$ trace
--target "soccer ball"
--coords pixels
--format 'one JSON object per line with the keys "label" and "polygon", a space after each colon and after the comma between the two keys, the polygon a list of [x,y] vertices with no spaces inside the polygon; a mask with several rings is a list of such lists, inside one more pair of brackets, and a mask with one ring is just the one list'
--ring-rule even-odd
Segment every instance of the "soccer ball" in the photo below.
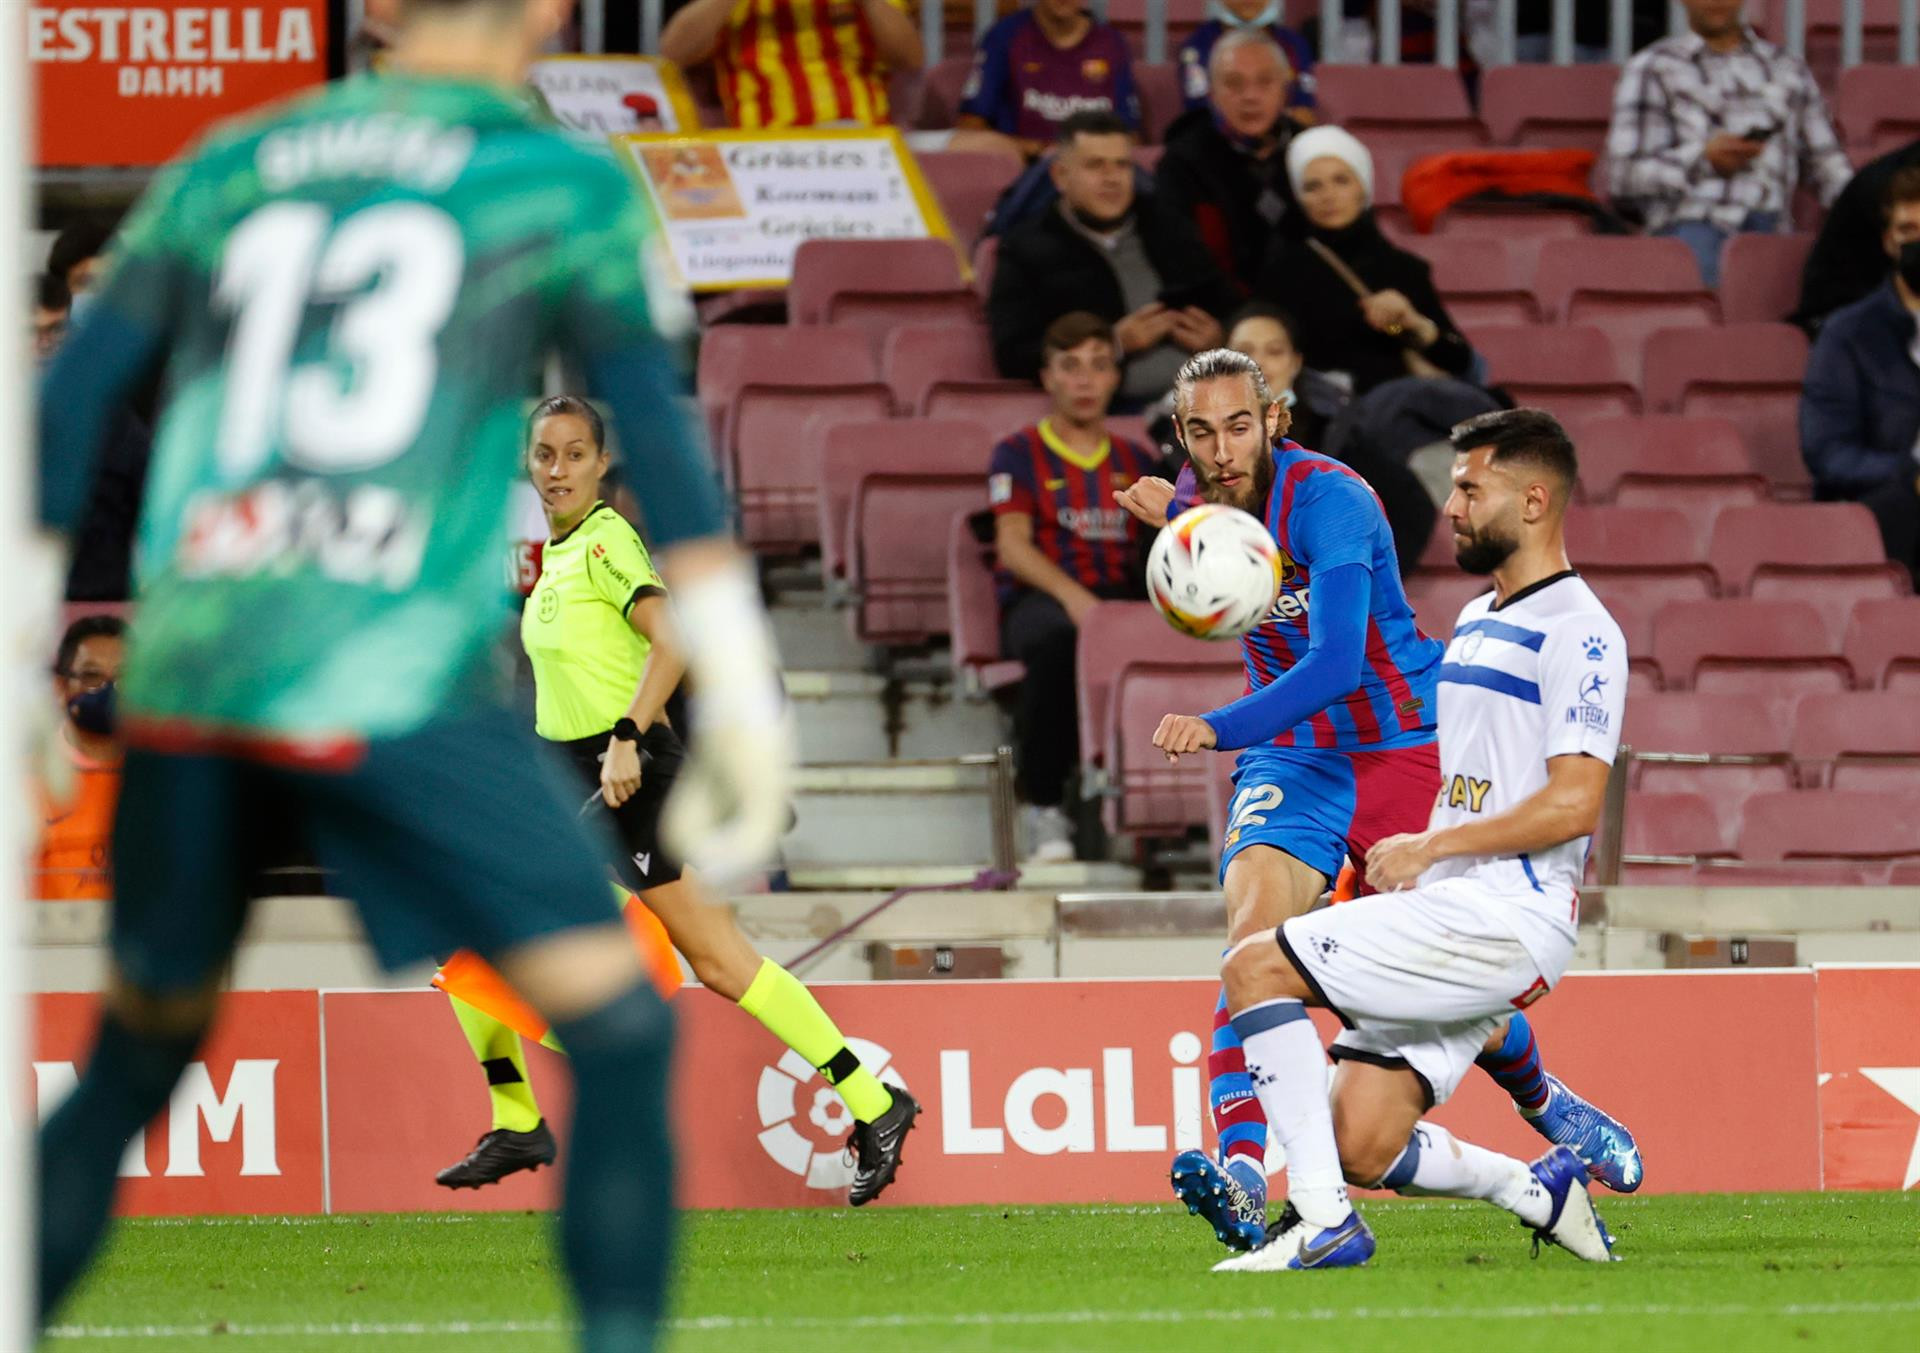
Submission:
{"label": "soccer ball", "polygon": [[1282,581],[1282,561],[1276,542],[1260,521],[1242,510],[1219,504],[1200,504],[1181,514],[1162,529],[1151,548],[1147,570],[1148,594],[1154,606],[1174,628],[1195,637],[1212,640],[1235,639],[1256,627],[1272,609]]}

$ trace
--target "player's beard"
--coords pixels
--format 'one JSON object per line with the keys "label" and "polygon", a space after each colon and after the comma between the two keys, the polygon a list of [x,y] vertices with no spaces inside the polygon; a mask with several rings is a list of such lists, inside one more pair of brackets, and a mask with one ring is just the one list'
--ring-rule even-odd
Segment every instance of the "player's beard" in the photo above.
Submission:
{"label": "player's beard", "polygon": [[1273,457],[1270,451],[1257,457],[1251,473],[1238,485],[1230,489],[1220,484],[1215,471],[1190,456],[1196,477],[1199,497],[1202,501],[1229,506],[1258,515],[1262,513],[1276,473]]}
{"label": "player's beard", "polygon": [[[1501,531],[1498,524],[1490,522],[1486,526],[1476,529],[1470,527],[1464,535],[1464,543],[1456,543],[1456,562],[1465,573],[1481,576],[1488,575],[1504,563],[1518,549],[1519,541],[1517,533]],[[1456,527],[1456,538],[1463,534]]]}

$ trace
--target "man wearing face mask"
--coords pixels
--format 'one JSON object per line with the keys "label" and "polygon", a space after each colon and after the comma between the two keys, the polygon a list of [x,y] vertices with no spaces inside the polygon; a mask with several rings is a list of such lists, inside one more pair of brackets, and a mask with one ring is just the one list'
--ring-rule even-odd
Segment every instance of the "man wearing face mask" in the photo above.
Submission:
{"label": "man wearing face mask", "polygon": [[121,782],[121,750],[114,727],[115,685],[122,667],[125,622],[114,616],[94,615],[74,620],[61,640],[54,665],[55,694],[66,709],[59,746],[73,767],[75,778],[71,793],[59,804],[43,794],[44,832],[36,855],[32,896],[49,900],[107,899],[113,894],[108,862],[113,820]]}
{"label": "man wearing face mask", "polygon": [[1920,584],[1920,332],[1920,167],[1908,167],[1895,174],[1886,197],[1882,246],[1895,263],[1889,280],[1869,296],[1834,313],[1824,324],[1813,348],[1805,378],[1800,415],[1803,456],[1814,480],[1817,499],[1862,501],[1877,518],[1889,559],[1910,569]]}
{"label": "man wearing face mask", "polygon": [[1284,52],[1291,74],[1285,101],[1290,117],[1302,126],[1314,123],[1316,103],[1312,70],[1314,62],[1312,47],[1298,32],[1283,25],[1281,0],[1209,0],[1206,20],[1190,34],[1178,51],[1183,99],[1189,111],[1207,104],[1213,79],[1212,54],[1221,37],[1237,32],[1263,34]]}

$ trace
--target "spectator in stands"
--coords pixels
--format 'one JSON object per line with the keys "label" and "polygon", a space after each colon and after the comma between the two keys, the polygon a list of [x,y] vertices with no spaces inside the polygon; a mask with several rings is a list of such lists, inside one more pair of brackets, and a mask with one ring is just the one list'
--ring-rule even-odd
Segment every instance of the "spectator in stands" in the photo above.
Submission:
{"label": "spectator in stands", "polygon": [[53,354],[64,337],[69,317],[71,295],[64,281],[50,273],[43,273],[29,279],[29,289],[33,296],[31,326],[34,354],[37,360],[43,362]]}
{"label": "spectator in stands", "polygon": [[1260,366],[1268,387],[1290,412],[1289,438],[1311,449],[1322,449],[1332,420],[1347,403],[1346,391],[1318,372],[1306,369],[1300,346],[1298,323],[1290,313],[1272,304],[1255,301],[1244,306],[1232,317],[1226,347],[1252,357]]}
{"label": "spectator in stands", "polygon": [[1045,330],[1040,378],[1053,404],[1049,416],[1000,442],[991,455],[988,484],[995,525],[1003,654],[1026,665],[1016,717],[1018,762],[1033,861],[1054,863],[1073,856],[1071,824],[1064,810],[1066,782],[1079,758],[1075,663],[1077,627],[1100,599],[1138,599],[1142,594],[1142,528],[1114,497],[1153,471],[1153,456],[1145,447],[1107,433],[1104,418],[1120,382],[1119,347],[1113,328],[1097,315],[1082,311],[1062,315]]}
{"label": "spectator in stands", "polygon": [[1796,187],[1807,182],[1826,206],[1840,194],[1852,172],[1806,63],[1757,36],[1742,20],[1742,0],[1683,0],[1691,31],[1657,42],[1629,61],[1617,86],[1607,144],[1609,191],[1617,206],[1641,216],[1651,233],[1679,238],[1695,254],[1705,285],[1717,287],[1721,249],[1733,233],[1779,231],[1787,222]]}
{"label": "spectator in stands", "polygon": [[1285,149],[1295,125],[1283,109],[1288,80],[1287,58],[1261,28],[1234,29],[1212,46],[1213,83],[1209,102],[1184,114],[1170,127],[1156,177],[1158,192],[1165,202],[1190,218],[1220,267],[1244,293],[1250,292],[1277,230],[1296,232],[1302,227],[1286,169]]}
{"label": "spectator in stands", "polygon": [[52,900],[110,898],[109,846],[121,775],[121,749],[114,730],[114,691],[123,662],[124,624],[118,617],[96,615],[79,618],[69,626],[59,645],[54,668],[54,691],[65,712],[58,749],[72,767],[76,781],[63,803],[43,792],[44,829],[37,853],[32,896]]}
{"label": "spectator in stands", "polygon": [[1433,286],[1427,261],[1391,243],[1380,231],[1371,209],[1373,166],[1370,154],[1354,136],[1338,128],[1322,126],[1296,134],[1287,149],[1287,170],[1307,227],[1299,238],[1278,237],[1255,289],[1256,294],[1301,319],[1302,352],[1306,365],[1344,383],[1355,397],[1389,380],[1412,375],[1465,377],[1474,354],[1451,320]]}
{"label": "spectator in stands", "polygon": [[1037,156],[1058,138],[1063,124],[1076,113],[1095,111],[1114,115],[1128,131],[1138,131],[1141,115],[1132,75],[1130,51],[1118,30],[1091,17],[1077,0],[1033,0],[1032,6],[998,21],[982,38],[962,95],[957,125],[961,129],[989,129],[1014,138],[1026,156]]}
{"label": "spectator in stands", "polygon": [[889,115],[887,83],[890,72],[919,70],[925,56],[917,23],[906,0],[693,0],[670,18],[660,36],[661,55],[685,68],[711,61],[729,125],[752,129],[831,125],[885,125]]}
{"label": "spectator in stands", "polygon": [[1187,220],[1152,194],[1136,195],[1128,129],[1113,113],[1081,112],[1064,122],[1050,173],[1062,196],[1053,208],[1013,229],[1001,241],[987,310],[996,363],[1006,377],[1029,377],[1043,365],[1043,336],[1056,319],[1072,311],[1089,310],[1113,326],[1122,373],[1118,407],[1139,409],[1166,393],[1180,364],[1193,352],[1218,345],[1223,335],[1220,319],[1237,305],[1238,297]]}
{"label": "spectator in stands", "polygon": [[1889,558],[1913,571],[1920,585],[1920,167],[1908,167],[1895,174],[1886,199],[1882,245],[1894,261],[1894,276],[1867,297],[1835,312],[1822,328],[1814,346],[1805,379],[1800,418],[1803,454],[1814,481],[1816,498],[1860,501],[1874,511]]}
{"label": "spectator in stands", "polygon": [[1814,336],[1830,314],[1868,295],[1886,281],[1887,269],[1881,241],[1886,227],[1884,211],[1888,189],[1899,170],[1920,164],[1919,139],[1866,163],[1854,176],[1829,210],[1806,262],[1799,304],[1791,319]]}
{"label": "spectator in stands", "polygon": [[76,220],[59,232],[50,248],[47,266],[48,273],[63,282],[72,296],[79,296],[88,292],[100,278],[109,243],[118,225],[118,215],[91,215]]}
{"label": "spectator in stands", "polygon": [[1190,34],[1177,53],[1185,108],[1193,110],[1207,105],[1213,80],[1212,54],[1221,37],[1233,33],[1256,33],[1268,37],[1283,54],[1288,73],[1284,102],[1292,120],[1301,125],[1311,125],[1315,119],[1316,102],[1313,90],[1313,52],[1302,35],[1280,23],[1282,8],[1280,0],[1209,0],[1206,20]]}

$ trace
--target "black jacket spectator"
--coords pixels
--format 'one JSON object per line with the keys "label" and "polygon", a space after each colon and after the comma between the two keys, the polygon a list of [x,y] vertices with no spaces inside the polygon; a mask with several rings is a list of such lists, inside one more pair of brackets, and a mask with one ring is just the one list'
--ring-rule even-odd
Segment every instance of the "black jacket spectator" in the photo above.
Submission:
{"label": "black jacket spectator", "polygon": [[1262,156],[1227,136],[1211,106],[1205,105],[1185,112],[1168,130],[1163,156],[1155,171],[1161,200],[1190,219],[1220,268],[1246,293],[1253,287],[1277,230],[1298,234],[1302,223],[1286,169],[1285,144],[1291,133],[1291,120],[1282,115],[1277,124],[1280,135],[1275,147]]}
{"label": "black jacket spectator", "polygon": [[[1073,311],[1086,310],[1113,324],[1128,313],[1117,274],[1097,245],[1065,220],[1063,204],[1015,228],[1001,240],[987,309],[995,360],[1004,376],[1028,380],[1042,365],[1042,337],[1053,320]],[[1150,193],[1135,199],[1131,220],[1148,260],[1161,279],[1163,297],[1198,306],[1220,320],[1237,306],[1239,298],[1188,221]]]}
{"label": "black jacket spectator", "polygon": [[1814,336],[1824,322],[1832,313],[1868,295],[1888,277],[1888,262],[1881,246],[1884,199],[1896,171],[1920,164],[1920,139],[1865,164],[1851,179],[1831,207],[1807,261],[1798,306],[1791,320]]}
{"label": "black jacket spectator", "polygon": [[1920,442],[1920,370],[1911,353],[1916,333],[1916,319],[1888,281],[1866,298],[1834,313],[1823,327],[1808,363],[1800,414],[1803,455],[1815,484],[1816,497],[1852,500],[1898,476],[1912,479],[1920,470],[1914,454]]}
{"label": "black jacket spectator", "polygon": [[1409,375],[1405,342],[1368,325],[1352,288],[1310,244],[1313,240],[1332,252],[1374,292],[1392,290],[1402,293],[1417,312],[1436,323],[1441,335],[1422,355],[1449,375],[1465,378],[1472,365],[1473,351],[1454,325],[1432,283],[1430,267],[1425,260],[1392,244],[1379,230],[1370,210],[1351,225],[1337,231],[1310,227],[1303,238],[1279,240],[1269,256],[1256,287],[1257,295],[1280,305],[1301,319],[1303,356],[1308,367],[1321,372],[1347,372],[1357,396],[1386,381]]}

